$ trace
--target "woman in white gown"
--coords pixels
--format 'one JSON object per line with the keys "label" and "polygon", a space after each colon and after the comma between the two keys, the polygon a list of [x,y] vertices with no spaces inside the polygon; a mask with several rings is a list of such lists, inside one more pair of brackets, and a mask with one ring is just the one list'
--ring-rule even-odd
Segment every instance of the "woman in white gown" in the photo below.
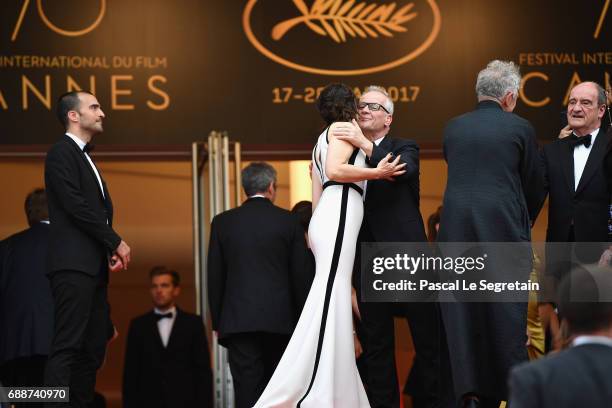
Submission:
{"label": "woman in white gown", "polygon": [[335,122],[349,122],[357,116],[356,99],[351,89],[341,84],[330,84],[322,91],[317,103],[317,108],[328,125],[319,138],[312,155],[313,213],[308,232],[310,246],[314,254],[316,262],[316,274],[299,320],[289,343],[270,381],[256,404],[255,408],[358,408],[370,406],[356,365],[354,350],[354,336],[351,301],[351,280],[357,240],[363,216],[363,198],[364,180],[392,177],[403,173],[402,165],[398,165],[399,157],[391,163],[390,156],[381,161],[377,168],[368,168],[365,162],[365,154],[348,143],[332,136]]}

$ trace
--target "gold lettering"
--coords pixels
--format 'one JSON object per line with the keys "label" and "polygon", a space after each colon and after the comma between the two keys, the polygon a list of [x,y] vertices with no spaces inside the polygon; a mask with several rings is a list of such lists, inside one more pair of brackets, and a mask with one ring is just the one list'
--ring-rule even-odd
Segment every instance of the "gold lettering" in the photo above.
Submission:
{"label": "gold lettering", "polygon": [[570,93],[573,87],[581,83],[582,82],[580,78],[576,72],[574,72],[570,83],[563,101],[563,106],[567,106],[569,99]]}
{"label": "gold lettering", "polygon": [[[69,75],[67,75],[67,92],[84,90],[70,75]],[[89,91],[95,95],[96,87],[95,78],[92,74],[89,78]]]}
{"label": "gold lettering", "polygon": [[118,89],[117,85],[118,81],[129,81],[133,80],[133,75],[111,75],[111,108],[114,110],[134,110],[134,104],[119,104],[117,100],[119,95],[131,95],[132,91],[128,89]]}
{"label": "gold lettering", "polygon": [[165,92],[154,86],[154,82],[158,81],[163,83],[167,83],[167,79],[163,76],[159,75],[154,75],[149,78],[147,85],[150,91],[162,97],[163,101],[161,104],[155,104],[147,99],[147,103],[146,101],[148,107],[153,110],[165,110],[169,106],[170,102],[169,95]]}
{"label": "gold lettering", "polygon": [[51,109],[51,98],[50,75],[45,75],[45,96],[43,96],[39,90],[33,85],[25,75],[22,75],[22,107],[24,110],[28,110],[28,89],[40,100],[47,109]]}
{"label": "gold lettering", "polygon": [[0,105],[4,110],[8,110],[8,106],[1,91],[0,92]]}
{"label": "gold lettering", "polygon": [[526,82],[532,78],[540,78],[547,82],[549,81],[549,77],[545,73],[534,71],[536,72],[531,72],[522,77],[521,86],[519,90],[519,94],[522,101],[527,105],[533,107],[541,107],[546,105],[550,103],[550,97],[547,97],[539,101],[534,101],[528,98],[525,94],[525,88]]}

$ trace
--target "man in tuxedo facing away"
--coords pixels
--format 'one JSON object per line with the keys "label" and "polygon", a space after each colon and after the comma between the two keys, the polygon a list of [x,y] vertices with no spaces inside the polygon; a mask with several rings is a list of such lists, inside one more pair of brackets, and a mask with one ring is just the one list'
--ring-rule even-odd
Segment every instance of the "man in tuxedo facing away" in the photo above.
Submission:
{"label": "man in tuxedo facing away", "polygon": [[611,406],[612,396],[612,377],[609,372],[612,365],[612,272],[609,268],[589,268],[579,267],[564,278],[559,287],[559,307],[572,341],[571,346],[567,349],[530,363],[519,365],[512,370],[509,381],[510,394],[509,408],[572,408],[577,407],[606,408]]}
{"label": "man in tuxedo facing away", "polygon": [[25,201],[25,211],[30,228],[11,236],[0,243],[0,380],[4,386],[42,386],[44,369],[51,343],[53,332],[53,300],[48,278],[46,277],[49,229],[47,202],[44,189],[40,188],[30,192]]}
{"label": "man in tuxedo facing away", "polygon": [[178,308],[175,301],[180,293],[180,275],[175,271],[160,266],[152,269],[150,273],[153,310],[132,320],[129,327],[126,348],[123,382],[123,408],[212,408],[212,375],[207,338],[203,322],[201,317],[184,311]]}
{"label": "man in tuxedo facing away", "polygon": [[413,140],[396,138],[389,135],[393,118],[394,104],[383,87],[371,86],[365,90],[358,102],[359,115],[358,124],[361,131],[356,127],[347,124],[336,127],[335,136],[360,148],[366,153],[368,164],[373,168],[389,153],[400,158],[400,163],[405,163],[405,173],[390,180],[371,180],[367,182],[364,206],[364,215],[358,241],[355,273],[353,279],[358,295],[358,306],[361,317],[359,325],[359,338],[363,347],[363,353],[359,360],[359,368],[368,396],[372,408],[396,408],[400,406],[400,398],[395,357],[394,315],[398,314],[407,316],[415,349],[411,389],[414,408],[432,408],[441,406],[440,359],[440,318],[438,305],[430,302],[401,303],[369,302],[362,300],[360,275],[361,271],[360,255],[362,242],[427,242],[425,231],[419,207],[420,200],[419,183],[419,148]]}
{"label": "man in tuxedo facing away", "polygon": [[[602,121],[606,107],[606,97],[605,90],[595,82],[584,82],[571,89],[567,110],[567,119],[573,134],[546,145],[543,150],[543,158],[546,174],[546,187],[549,198],[548,225],[546,241],[553,244],[547,245],[546,258],[547,292],[554,294],[558,282],[566,275],[575,263],[596,263],[605,248],[594,243],[608,242],[608,227],[610,196],[609,177],[605,164],[612,138],[612,133],[602,130]],[[543,299],[554,303],[554,298]]]}
{"label": "man in tuxedo facing away", "polygon": [[57,102],[57,115],[65,130],[65,134],[52,146],[47,155],[45,165],[45,178],[50,220],[48,271],[55,307],[55,330],[50,354],[45,371],[45,386],[70,387],[70,407],[86,407],[93,401],[96,372],[103,362],[107,341],[113,336],[114,327],[110,319],[110,309],[107,298],[108,272],[127,268],[130,261],[130,248],[112,228],[113,212],[111,197],[100,172],[89,155],[92,138],[102,132],[102,121],[105,116],[95,95],[84,91],[76,91],[63,94]]}
{"label": "man in tuxedo facing away", "polygon": [[312,282],[313,274],[309,268],[303,230],[297,218],[288,211],[273,205],[276,194],[276,171],[268,163],[252,163],[242,171],[242,184],[248,199],[239,207],[215,216],[212,222],[208,258],[208,292],[213,328],[218,334],[219,343],[228,348],[229,363],[234,382],[236,408],[249,408],[253,406],[263,391],[282,355],[297,322]]}

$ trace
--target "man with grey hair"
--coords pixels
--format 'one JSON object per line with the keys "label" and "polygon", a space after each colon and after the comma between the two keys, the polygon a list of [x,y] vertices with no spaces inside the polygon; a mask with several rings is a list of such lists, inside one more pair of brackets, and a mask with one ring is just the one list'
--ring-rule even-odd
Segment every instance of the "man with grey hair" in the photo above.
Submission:
{"label": "man with grey hair", "polygon": [[242,170],[242,185],[248,198],[241,206],[215,216],[212,222],[208,258],[208,293],[213,329],[218,335],[219,343],[228,348],[229,364],[234,381],[236,408],[250,408],[255,404],[276,368],[297,322],[312,282],[313,274],[309,268],[303,230],[297,218],[288,211],[272,205],[276,195],[276,172],[271,165],[263,163],[252,163]]}
{"label": "man with grey hair", "polygon": [[[514,63],[495,60],[479,73],[476,86],[478,101],[476,109],[451,120],[444,131],[444,156],[448,165],[448,176],[438,238],[438,242],[478,242],[483,244],[495,242],[529,242],[531,227],[543,203],[543,174],[539,159],[538,148],[534,129],[528,121],[512,113],[516,105],[520,83],[519,69]],[[506,378],[511,366],[528,358],[526,346],[527,298],[522,303],[473,303],[468,302],[442,303],[441,308],[448,344],[455,395],[462,407],[498,407],[501,400],[507,400]],[[531,267],[531,252],[527,250],[523,257],[515,260],[517,268],[513,273],[521,273],[528,278]],[[490,268],[493,259],[489,259],[487,273],[498,273],[499,268]]]}
{"label": "man with grey hair", "polygon": [[394,315],[407,316],[416,353],[408,391],[412,394],[414,408],[432,408],[440,406],[441,393],[440,372],[439,312],[437,304],[424,302],[416,303],[369,302],[361,287],[361,242],[427,242],[420,210],[419,175],[419,146],[413,141],[389,136],[394,110],[393,102],[383,87],[369,85],[358,101],[359,117],[354,123],[337,124],[334,132],[335,136],[366,152],[368,165],[374,167],[389,154],[400,158],[400,162],[405,164],[405,173],[390,180],[371,180],[367,182],[364,206],[364,215],[359,236],[353,281],[358,294],[358,306],[361,318],[358,328],[359,338],[363,346],[363,353],[359,362],[360,372],[371,406],[375,408],[398,408],[400,404],[395,356]]}

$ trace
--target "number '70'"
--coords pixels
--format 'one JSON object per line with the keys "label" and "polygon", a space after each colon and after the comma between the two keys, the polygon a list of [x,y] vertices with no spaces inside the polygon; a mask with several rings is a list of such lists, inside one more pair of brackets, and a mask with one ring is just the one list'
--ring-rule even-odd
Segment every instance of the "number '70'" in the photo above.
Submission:
{"label": "number '70'", "polygon": [[[60,27],[51,22],[44,11],[43,4],[43,0],[36,0],[36,8],[41,19],[46,26],[53,31],[61,35],[72,37],[82,36],[92,31],[99,25],[103,18],[106,10],[106,0],[98,0],[100,3],[100,9],[98,15],[92,24],[80,30],[67,30]],[[23,0],[23,4],[14,29],[11,39],[12,43],[16,40],[25,16],[27,10],[31,0]]]}

